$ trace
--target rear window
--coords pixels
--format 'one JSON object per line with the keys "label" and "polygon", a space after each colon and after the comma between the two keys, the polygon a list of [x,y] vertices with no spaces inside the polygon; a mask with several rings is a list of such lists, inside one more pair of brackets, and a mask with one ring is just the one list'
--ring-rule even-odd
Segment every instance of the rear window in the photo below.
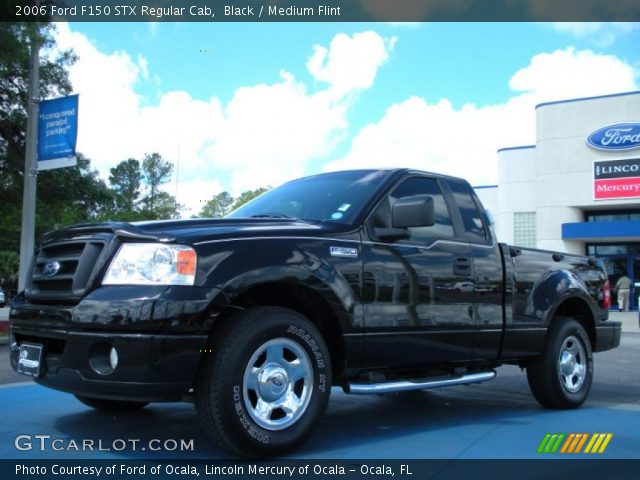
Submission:
{"label": "rear window", "polygon": [[481,213],[469,187],[464,183],[452,181],[447,181],[461,215],[463,224],[467,238],[474,241],[486,242],[488,237],[482,217]]}

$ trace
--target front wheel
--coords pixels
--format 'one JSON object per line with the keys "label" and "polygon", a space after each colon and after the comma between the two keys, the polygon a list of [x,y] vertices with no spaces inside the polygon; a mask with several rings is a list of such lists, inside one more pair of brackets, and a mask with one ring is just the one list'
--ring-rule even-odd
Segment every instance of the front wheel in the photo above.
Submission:
{"label": "front wheel", "polygon": [[331,366],[329,353],[321,334],[308,319],[296,312],[281,307],[257,307],[237,314],[227,320],[227,325],[215,332],[209,348],[205,351],[198,375],[195,394],[196,408],[206,431],[218,444],[240,454],[267,455],[281,454],[299,446],[313,430],[325,410],[330,393],[331,381]]}
{"label": "front wheel", "polygon": [[566,317],[560,317],[549,332],[543,355],[530,362],[527,366],[527,379],[533,394],[537,401],[542,405],[549,408],[562,409],[576,408],[583,404],[588,396],[591,387],[593,376],[593,360],[591,344],[588,335],[580,323],[573,319]]}

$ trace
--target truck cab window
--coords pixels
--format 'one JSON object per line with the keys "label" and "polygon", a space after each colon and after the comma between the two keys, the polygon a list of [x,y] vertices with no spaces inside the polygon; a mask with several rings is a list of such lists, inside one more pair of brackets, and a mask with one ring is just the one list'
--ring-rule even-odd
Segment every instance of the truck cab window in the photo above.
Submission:
{"label": "truck cab window", "polygon": [[387,215],[385,215],[390,226],[391,219],[390,208],[398,198],[415,195],[430,195],[433,199],[434,204],[435,222],[433,226],[425,227],[415,227],[409,228],[410,235],[409,240],[415,242],[428,243],[440,238],[454,238],[454,232],[449,212],[441,189],[436,179],[421,177],[414,177],[403,181],[400,185],[395,188],[388,198],[388,203],[386,207]]}
{"label": "truck cab window", "polygon": [[488,238],[482,218],[475,201],[469,189],[464,183],[453,181],[447,181],[450,188],[461,215],[465,231],[468,238],[473,241],[485,242]]}

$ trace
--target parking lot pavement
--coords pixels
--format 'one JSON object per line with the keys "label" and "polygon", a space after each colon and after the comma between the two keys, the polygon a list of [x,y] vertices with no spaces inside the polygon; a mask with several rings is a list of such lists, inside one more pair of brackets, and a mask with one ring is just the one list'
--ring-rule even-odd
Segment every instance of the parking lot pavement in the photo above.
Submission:
{"label": "parking lot pavement", "polygon": [[[516,366],[501,367],[495,380],[483,384],[424,392],[367,396],[350,396],[334,388],[327,413],[313,436],[292,458],[317,459],[415,459],[526,458],[562,458],[568,455],[535,453],[546,433],[612,433],[613,437],[606,450],[599,458],[639,458],[640,392],[637,371],[640,348],[640,335],[624,333],[621,348],[596,354],[594,383],[589,400],[582,408],[568,411],[545,410],[531,397],[525,377]],[[202,431],[192,404],[153,404],[137,413],[112,415],[96,412],[84,406],[70,395],[31,384],[20,384],[0,386],[0,458],[25,459],[33,458],[76,459],[169,459],[228,458],[228,454],[213,446]],[[16,435],[46,434],[62,439],[65,446],[72,439],[79,444],[85,439],[94,440],[94,450],[81,452],[73,450],[53,451],[50,447],[41,452],[37,441],[33,442],[34,449],[22,451],[14,446]],[[194,451],[150,451],[151,439],[160,439],[153,446],[161,445],[166,440],[193,442]],[[128,446],[122,451],[97,451],[99,440],[103,449],[113,447],[116,439],[126,440]],[[139,440],[136,451],[131,446],[130,439]],[[572,458],[593,458],[587,454],[579,454]],[[6,346],[1,356],[6,359]]]}

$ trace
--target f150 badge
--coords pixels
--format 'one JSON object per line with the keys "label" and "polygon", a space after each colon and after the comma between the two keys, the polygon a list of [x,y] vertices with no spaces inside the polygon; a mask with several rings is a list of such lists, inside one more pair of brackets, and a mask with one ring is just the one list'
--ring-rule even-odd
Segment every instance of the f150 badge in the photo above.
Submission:
{"label": "f150 badge", "polygon": [[339,257],[358,258],[358,250],[355,248],[332,246],[330,248],[330,255]]}

